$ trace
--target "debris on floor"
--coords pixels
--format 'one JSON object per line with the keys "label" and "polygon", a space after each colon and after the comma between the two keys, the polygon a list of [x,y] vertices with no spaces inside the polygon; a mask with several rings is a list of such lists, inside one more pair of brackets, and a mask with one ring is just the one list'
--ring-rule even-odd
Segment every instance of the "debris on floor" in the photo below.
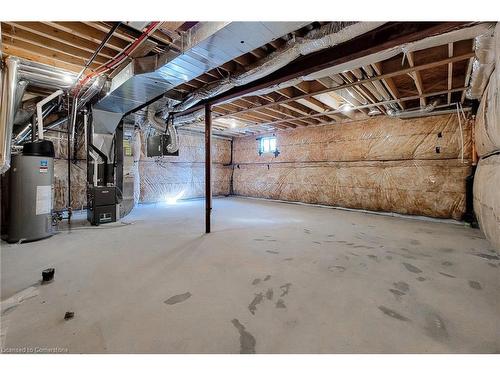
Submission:
{"label": "debris on floor", "polygon": [[190,292],[186,292],[186,293],[175,295],[164,301],[164,303],[168,305],[173,305],[182,302],[186,300],[192,296]]}
{"label": "debris on floor", "polygon": [[48,283],[52,281],[53,281],[55,270],[54,268],[49,268],[42,271],[42,282],[44,283]]}
{"label": "debris on floor", "polygon": [[70,320],[74,318],[75,314],[74,312],[68,311],[67,311],[64,316],[64,320]]}

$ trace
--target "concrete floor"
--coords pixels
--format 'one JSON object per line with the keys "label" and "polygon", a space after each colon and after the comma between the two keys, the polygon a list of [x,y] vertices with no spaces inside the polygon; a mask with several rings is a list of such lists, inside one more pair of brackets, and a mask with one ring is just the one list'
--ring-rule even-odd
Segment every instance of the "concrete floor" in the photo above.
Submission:
{"label": "concrete floor", "polygon": [[[82,353],[478,353],[500,353],[500,261],[479,230],[460,225],[382,216],[324,208],[239,198],[214,199],[213,234],[203,235],[204,201],[185,201],[174,206],[158,205],[140,205],[125,219],[130,225],[117,224],[95,228],[78,228],[58,234],[47,240],[19,245],[2,244],[1,255],[2,330],[4,351],[25,350]],[[46,285],[39,285],[40,271],[48,267],[56,267],[55,281]],[[75,317],[67,322],[63,318],[66,311],[75,311]]]}

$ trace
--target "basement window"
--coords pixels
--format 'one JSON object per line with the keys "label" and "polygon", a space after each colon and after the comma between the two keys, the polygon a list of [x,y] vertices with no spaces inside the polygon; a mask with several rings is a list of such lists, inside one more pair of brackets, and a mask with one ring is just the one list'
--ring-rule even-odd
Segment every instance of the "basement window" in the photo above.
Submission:
{"label": "basement window", "polygon": [[270,137],[266,137],[260,138],[259,143],[259,154],[270,153],[276,153],[277,149],[276,144],[276,138],[277,137],[274,136]]}

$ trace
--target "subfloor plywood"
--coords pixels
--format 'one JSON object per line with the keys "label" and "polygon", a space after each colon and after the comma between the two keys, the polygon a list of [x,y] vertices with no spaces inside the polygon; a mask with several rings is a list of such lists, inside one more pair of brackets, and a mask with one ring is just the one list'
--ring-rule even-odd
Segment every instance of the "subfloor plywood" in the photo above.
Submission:
{"label": "subfloor plywood", "polygon": [[[3,348],[53,348],[74,353],[500,353],[498,322],[499,310],[500,260],[479,230],[455,224],[391,217],[324,208],[239,198],[214,199],[212,234],[204,235],[204,201],[185,201],[175,205],[138,205],[125,222],[95,227],[73,227],[43,241],[18,245],[1,244],[2,300],[20,297],[25,299],[2,313]],[[55,281],[46,285],[38,285],[41,269],[56,267]],[[66,311],[76,312],[72,320],[63,320]]]}

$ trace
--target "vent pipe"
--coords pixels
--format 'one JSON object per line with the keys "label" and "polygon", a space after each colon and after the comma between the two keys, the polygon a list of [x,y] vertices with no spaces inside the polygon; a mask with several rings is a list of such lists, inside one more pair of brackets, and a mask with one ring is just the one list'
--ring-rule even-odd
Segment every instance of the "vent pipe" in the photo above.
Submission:
{"label": "vent pipe", "polygon": [[11,145],[12,134],[16,105],[16,93],[18,81],[18,72],[20,61],[18,58],[12,57],[8,57],[5,61],[5,66],[3,74],[2,99],[2,104],[0,107],[0,174],[6,172],[10,167]]}
{"label": "vent pipe", "polygon": [[429,104],[425,107],[420,109],[403,111],[391,110],[387,111],[387,115],[391,117],[395,117],[403,119],[407,119],[425,116],[426,115],[434,111],[438,105],[440,100],[436,99]]}

